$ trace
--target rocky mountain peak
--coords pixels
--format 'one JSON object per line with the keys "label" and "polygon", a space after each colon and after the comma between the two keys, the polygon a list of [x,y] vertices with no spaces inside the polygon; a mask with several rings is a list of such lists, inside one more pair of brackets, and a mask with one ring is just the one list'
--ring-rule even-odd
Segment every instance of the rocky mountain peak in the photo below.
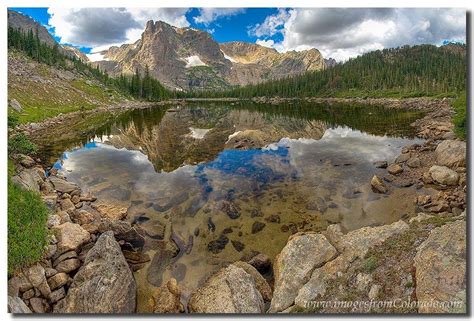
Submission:
{"label": "rocky mountain peak", "polygon": [[178,90],[221,89],[236,85],[242,85],[258,83],[266,80],[279,78],[301,73],[310,70],[319,70],[325,68],[324,60],[317,49],[313,49],[305,51],[280,53],[276,50],[252,43],[237,41],[220,44],[214,40],[210,34],[204,31],[192,28],[178,28],[164,22],[149,20],[140,39],[133,44],[126,44],[119,47],[112,47],[102,53],[106,60],[98,62],[99,66],[113,75],[122,73],[131,74],[138,70],[143,72],[147,66],[152,76],[158,79],[168,88]]}

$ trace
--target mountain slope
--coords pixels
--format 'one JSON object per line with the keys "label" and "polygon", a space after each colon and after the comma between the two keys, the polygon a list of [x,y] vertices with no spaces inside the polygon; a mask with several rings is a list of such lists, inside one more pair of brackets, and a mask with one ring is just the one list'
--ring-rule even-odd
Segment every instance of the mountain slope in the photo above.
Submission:
{"label": "mountain slope", "polygon": [[[8,19],[8,98],[9,102],[8,115],[18,118],[20,122],[36,122],[63,113],[77,110],[90,109],[100,106],[106,106],[122,102],[127,99],[114,88],[105,84],[97,76],[99,72],[76,60],[72,60],[72,56],[84,60],[76,48],[60,47],[45,28],[32,19],[16,12],[8,11]],[[39,37],[32,36],[30,30]]]}
{"label": "mountain slope", "polygon": [[418,96],[455,95],[466,88],[467,67],[466,52],[466,45],[460,44],[450,44],[445,46],[437,47],[433,45],[425,45],[407,46],[370,52],[341,64],[337,64],[331,68],[316,72],[309,72],[285,79],[270,81],[261,84],[245,86],[222,92],[215,92],[193,93],[195,97],[203,96],[214,97],[235,97],[250,98],[258,96],[276,97],[314,96],[333,97],[363,97]]}
{"label": "mountain slope", "polygon": [[299,52],[279,53],[275,50],[253,44],[241,42],[234,42],[219,44],[205,31],[189,28],[177,28],[160,21],[148,21],[140,39],[132,44],[125,44],[119,47],[114,46],[100,53],[103,57],[97,64],[112,75],[125,74],[133,74],[137,69],[142,73],[148,65],[150,74],[169,88],[180,90],[213,89],[222,89],[237,85],[255,84],[270,79],[277,79],[291,75],[299,74],[309,70],[320,70],[325,68],[325,63],[320,53],[315,49]]}

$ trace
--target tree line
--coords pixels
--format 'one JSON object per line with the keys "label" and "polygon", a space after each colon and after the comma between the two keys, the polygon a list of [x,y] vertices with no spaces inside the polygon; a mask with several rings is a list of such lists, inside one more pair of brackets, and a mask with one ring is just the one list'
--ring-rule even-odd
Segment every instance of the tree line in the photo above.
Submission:
{"label": "tree line", "polygon": [[156,79],[151,76],[148,67],[141,71],[137,69],[132,76],[122,75],[110,78],[106,72],[79,59],[65,54],[61,51],[59,45],[49,46],[40,40],[37,33],[30,30],[26,32],[9,27],[8,32],[8,47],[22,51],[38,62],[66,68],[72,63],[74,70],[93,77],[105,85],[114,87],[121,92],[136,98],[151,101],[172,98],[222,98],[226,97],[247,98],[266,96],[294,97],[317,96],[326,97],[353,96],[389,96],[394,95],[417,96],[453,95],[466,89],[467,67],[465,44],[451,44],[439,47],[428,45],[405,46],[396,48],[373,51],[320,71],[314,71],[278,80],[271,80],[255,85],[239,86],[223,90],[178,92],[167,89]]}
{"label": "tree line", "polygon": [[223,91],[192,92],[185,94],[189,97],[227,97],[248,98],[262,96],[273,97],[277,96],[288,97],[323,96],[321,97],[392,95],[431,96],[442,94],[455,94],[466,89],[467,66],[466,57],[466,44],[450,44],[446,46],[437,47],[433,45],[419,45],[380,50],[367,53],[325,70],[309,72],[300,75],[277,80],[273,80],[258,84],[238,87]]}
{"label": "tree line", "polygon": [[30,29],[26,32],[18,28],[8,27],[8,48],[19,50],[34,60],[41,63],[66,69],[70,68],[87,76],[91,76],[106,86],[110,86],[125,94],[138,99],[153,101],[175,97],[175,93],[167,89],[156,79],[151,76],[147,65],[142,75],[138,69],[133,76],[127,76],[122,74],[118,77],[110,77],[107,72],[100,69],[99,66],[94,67],[78,58],[74,56],[70,56],[61,51],[59,45],[50,46],[40,40],[37,33]]}

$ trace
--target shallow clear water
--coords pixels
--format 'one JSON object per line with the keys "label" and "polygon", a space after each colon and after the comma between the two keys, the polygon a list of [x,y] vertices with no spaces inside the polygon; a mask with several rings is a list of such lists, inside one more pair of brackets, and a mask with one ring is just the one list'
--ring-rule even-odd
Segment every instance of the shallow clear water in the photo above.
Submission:
{"label": "shallow clear water", "polygon": [[[329,224],[339,222],[347,230],[364,226],[390,223],[405,215],[414,214],[413,194],[417,192],[414,187],[393,190],[388,196],[371,192],[370,181],[373,174],[384,171],[375,168],[373,162],[383,160],[392,161],[403,146],[417,142],[409,125],[420,113],[387,110],[380,107],[297,105],[274,106],[242,104],[194,104],[189,106],[173,106],[170,112],[163,107],[119,113],[94,127],[86,117],[75,124],[87,123],[87,130],[65,125],[63,130],[76,131],[76,137],[58,132],[38,138],[45,159],[50,160],[67,178],[98,197],[100,201],[128,207],[127,219],[143,228],[147,233],[145,250],[153,260],[135,274],[139,285],[139,311],[147,311],[147,300],[154,286],[158,286],[169,277],[175,277],[184,288],[185,298],[201,280],[224,264],[262,252],[273,258],[278,254],[291,234],[297,231],[322,230]],[[169,259],[165,253],[173,241],[183,248],[177,257]]]}

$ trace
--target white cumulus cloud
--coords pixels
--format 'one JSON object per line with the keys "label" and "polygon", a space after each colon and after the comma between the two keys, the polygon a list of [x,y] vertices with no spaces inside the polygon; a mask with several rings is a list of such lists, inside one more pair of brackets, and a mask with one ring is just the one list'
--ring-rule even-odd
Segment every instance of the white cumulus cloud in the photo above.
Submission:
{"label": "white cumulus cloud", "polygon": [[[322,8],[313,8],[309,9],[281,9],[276,13],[268,17],[261,23],[250,27],[250,33],[260,38],[270,37],[280,33],[284,40],[270,45],[280,51],[297,50],[302,50],[314,47],[320,50],[325,57],[331,57],[337,60],[345,60],[369,51],[408,44],[410,45],[426,43],[440,45],[444,40],[465,42],[466,36],[466,12],[462,9],[405,8],[401,9],[389,8],[372,9],[368,8],[350,8],[346,9],[334,8],[330,9]],[[271,44],[267,39],[266,45]]]}
{"label": "white cumulus cloud", "polygon": [[143,31],[148,20],[160,20],[177,27],[187,27],[190,25],[185,15],[189,9],[185,8],[76,8],[58,8],[52,7],[47,10],[50,16],[48,24],[52,28],[54,28],[54,34],[60,38],[62,43],[69,43],[77,46],[92,47],[94,52],[97,52],[113,45],[119,45],[125,43],[132,43],[139,39]]}
{"label": "white cumulus cloud", "polygon": [[233,16],[241,13],[245,12],[245,8],[199,8],[199,15],[193,18],[196,23],[200,23],[206,25],[211,23],[220,18]]}

